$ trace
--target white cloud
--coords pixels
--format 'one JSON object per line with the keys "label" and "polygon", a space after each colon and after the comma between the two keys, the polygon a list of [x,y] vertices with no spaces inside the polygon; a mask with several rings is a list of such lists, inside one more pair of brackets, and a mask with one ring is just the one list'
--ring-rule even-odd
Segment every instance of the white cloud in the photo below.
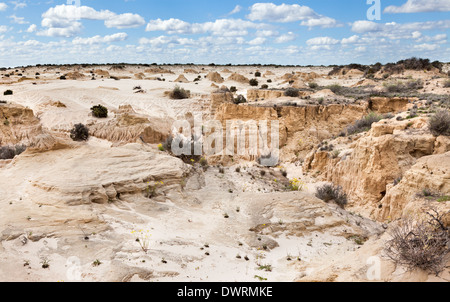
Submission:
{"label": "white cloud", "polygon": [[315,45],[334,45],[339,43],[340,41],[336,39],[329,37],[315,37],[317,38],[313,38],[306,41],[306,44],[310,46]]}
{"label": "white cloud", "polygon": [[238,13],[242,10],[242,6],[238,5],[234,6],[236,7],[227,15],[232,15]]}
{"label": "white cloud", "polygon": [[32,24],[32,26],[31,24],[27,30],[28,33],[32,33],[36,31],[37,30],[37,26],[34,24]]}
{"label": "white cloud", "polygon": [[24,17],[18,17],[15,15],[10,15],[12,16],[7,17],[13,20],[11,22],[18,24],[27,24],[30,22],[25,21]]}
{"label": "white cloud", "polygon": [[129,36],[125,33],[116,33],[116,34],[104,36],[104,37],[98,35],[93,37],[87,38],[82,38],[78,37],[73,40],[72,42],[73,44],[84,45],[89,45],[107,43],[111,43],[115,42],[124,41]]}
{"label": "white cloud", "polygon": [[352,24],[352,31],[358,33],[362,33],[371,32],[380,31],[382,26],[378,23],[377,23],[370,21],[364,20],[360,20],[362,21],[357,21]]}
{"label": "white cloud", "polygon": [[400,6],[389,6],[385,8],[384,13],[409,13],[430,12],[441,12],[450,11],[450,0],[408,0],[406,3]]}
{"label": "white cloud", "polygon": [[304,26],[313,27],[319,26],[323,28],[327,28],[341,26],[335,19],[317,14],[314,10],[307,6],[301,6],[297,4],[291,4],[293,5],[286,4],[276,5],[273,3],[255,3],[250,9],[250,14],[246,17],[253,21],[264,21],[285,23],[292,22],[302,21],[300,25]]}
{"label": "white cloud", "polygon": [[62,5],[58,5],[47,10],[42,16],[41,26],[48,28],[45,30],[40,32],[40,35],[66,37],[71,37],[79,33],[82,29],[82,25],[79,21],[83,19],[88,20],[99,20],[104,21],[106,27],[111,28],[117,28],[121,29],[126,28],[132,28],[145,25],[145,21],[144,18],[137,14],[125,13],[119,15],[108,10],[102,10],[98,11],[90,7],[86,6]]}
{"label": "white cloud", "polygon": [[105,21],[105,26],[109,28],[113,28],[112,27],[120,29],[127,28],[133,28],[142,26],[146,23],[144,18],[137,14],[125,13],[112,18]]}
{"label": "white cloud", "polygon": [[248,44],[253,45],[260,45],[265,43],[266,42],[266,38],[260,37],[258,37],[248,42]]}
{"label": "white cloud", "polygon": [[295,40],[296,37],[294,33],[290,32],[286,33],[288,34],[284,34],[278,37],[275,41],[277,43],[286,43]]}
{"label": "white cloud", "polygon": [[354,35],[348,38],[343,38],[341,42],[343,44],[351,44],[355,43],[359,40],[359,36],[358,35]]}
{"label": "white cloud", "polygon": [[0,2],[0,11],[5,11],[8,7],[8,5],[6,3]]}
{"label": "white cloud", "polygon": [[415,49],[423,51],[432,51],[438,49],[440,46],[436,44],[431,44],[423,43],[425,44],[415,45],[414,48]]}
{"label": "white cloud", "polygon": [[182,20],[170,18],[172,19],[164,20],[159,19],[155,20],[152,20],[147,24],[146,31],[164,31],[170,34],[199,34],[210,33],[214,35],[227,36],[234,36],[247,35],[249,29],[262,29],[267,28],[267,25],[252,22],[239,19],[218,19],[213,22],[199,23],[189,23]]}
{"label": "white cloud", "polygon": [[0,25],[0,33],[4,33],[8,31],[10,29],[5,25]]}

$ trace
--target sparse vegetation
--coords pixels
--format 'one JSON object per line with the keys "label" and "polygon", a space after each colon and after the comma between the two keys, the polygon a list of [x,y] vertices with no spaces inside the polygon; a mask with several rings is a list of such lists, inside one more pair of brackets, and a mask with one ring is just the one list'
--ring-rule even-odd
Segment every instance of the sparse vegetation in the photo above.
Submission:
{"label": "sparse vegetation", "polygon": [[448,228],[444,226],[443,219],[444,215],[440,214],[435,210],[425,213],[429,216],[428,220],[423,219],[416,222],[410,218],[403,218],[395,228],[390,232],[391,238],[386,244],[385,255],[397,264],[403,265],[410,269],[414,269],[418,268],[437,275],[443,270],[448,259],[450,248],[450,236]]}
{"label": "sparse vegetation", "polygon": [[326,202],[327,203],[331,201],[333,201],[341,207],[344,208],[346,204],[347,206],[348,201],[347,196],[343,191],[343,188],[340,186],[336,186],[328,184],[326,184],[322,186],[317,188],[315,196],[320,199]]}
{"label": "sparse vegetation", "polygon": [[259,84],[258,80],[254,79],[252,79],[249,81],[249,85],[255,87],[259,85]]}
{"label": "sparse vegetation", "polygon": [[443,83],[443,87],[446,88],[450,88],[450,79],[447,80]]}
{"label": "sparse vegetation", "polygon": [[239,105],[237,104],[247,103],[247,102],[246,98],[242,95],[238,95],[235,99],[234,97],[234,104]]}
{"label": "sparse vegetation", "polygon": [[81,124],[76,124],[72,130],[71,129],[70,135],[71,139],[75,141],[86,141],[89,137],[89,129],[84,125],[80,123]]}
{"label": "sparse vegetation", "polygon": [[12,159],[16,156],[20,155],[22,153],[26,150],[26,146],[24,145],[18,145],[14,146],[4,146],[0,147],[0,160],[3,160]]}
{"label": "sparse vegetation", "polygon": [[450,136],[450,114],[448,110],[440,110],[434,114],[429,120],[429,128],[433,135],[438,136],[442,135],[449,136]]}
{"label": "sparse vegetation", "polygon": [[368,115],[362,119],[355,122],[355,124],[348,126],[346,130],[347,135],[351,135],[368,131],[371,129],[372,124],[376,123],[385,118],[381,115],[380,115],[373,112]]}
{"label": "sparse vegetation", "polygon": [[291,97],[299,97],[299,90],[295,88],[289,88],[284,91],[284,96]]}
{"label": "sparse vegetation", "polygon": [[4,96],[9,95],[13,95],[13,91],[11,90],[7,90],[5,91],[4,91],[3,95],[6,95]]}
{"label": "sparse vegetation", "polygon": [[181,87],[177,85],[178,86],[175,86],[173,90],[169,93],[169,97],[172,99],[186,99],[190,98],[190,91],[188,91]]}
{"label": "sparse vegetation", "polygon": [[308,84],[309,88],[314,89],[316,89],[320,86],[316,83],[313,82]]}
{"label": "sparse vegetation", "polygon": [[98,106],[93,106],[91,109],[93,116],[97,118],[107,118],[108,116],[108,109],[105,107],[101,105],[96,105]]}
{"label": "sparse vegetation", "polygon": [[257,77],[261,77],[261,72],[257,71],[258,72],[255,72],[254,76]]}

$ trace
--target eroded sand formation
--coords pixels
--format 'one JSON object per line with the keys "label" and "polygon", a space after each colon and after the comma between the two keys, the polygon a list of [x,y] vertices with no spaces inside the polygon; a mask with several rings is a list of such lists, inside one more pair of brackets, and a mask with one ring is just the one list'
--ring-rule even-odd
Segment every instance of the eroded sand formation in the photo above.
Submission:
{"label": "eroded sand formation", "polygon": [[[442,84],[449,78],[439,71],[394,73],[388,80],[380,70],[372,79],[365,79],[363,71],[343,69],[329,76],[330,68],[259,67],[177,66],[152,67],[136,66],[90,66],[48,67],[42,66],[2,71],[1,87],[14,93],[0,97],[7,103],[0,103],[0,146],[26,144],[27,150],[14,158],[0,161],[0,281],[372,281],[367,274],[371,257],[380,259],[380,277],[376,281],[450,281],[448,268],[438,276],[419,270],[407,271],[383,256],[383,248],[390,230],[401,217],[433,208],[443,213],[450,211],[449,202],[421,198],[416,194],[426,188],[448,197],[450,193],[450,137],[432,135],[427,124],[433,110],[448,103],[417,97],[417,93],[450,96],[450,90]],[[280,164],[271,168],[258,165],[258,156],[207,156],[208,167],[197,160],[184,162],[160,147],[171,134],[173,121],[186,119],[193,124],[193,112],[202,112],[204,120],[215,119],[225,126],[227,121],[278,121],[280,125]],[[353,98],[331,90],[335,84],[358,92],[383,90],[390,81],[407,81],[410,76],[426,84],[412,96],[375,96]],[[315,197],[315,189],[327,181],[341,186],[350,198],[345,210],[333,203],[326,203]],[[353,135],[341,135],[342,130],[370,113],[392,114],[373,124],[368,131]],[[69,136],[74,124],[86,124],[91,138],[85,142],[75,142]],[[190,91],[189,99],[170,99],[165,92],[177,86]],[[89,108],[100,104],[109,109],[109,117],[102,119],[93,117]],[[292,191],[289,184],[294,179],[301,179],[302,191]],[[299,96],[286,96],[286,88],[296,88]],[[249,102],[235,105],[237,95],[243,95]],[[249,86],[249,79],[257,79],[258,87]],[[419,111],[416,117],[408,117],[412,110]],[[443,218],[448,227],[450,215]]]}

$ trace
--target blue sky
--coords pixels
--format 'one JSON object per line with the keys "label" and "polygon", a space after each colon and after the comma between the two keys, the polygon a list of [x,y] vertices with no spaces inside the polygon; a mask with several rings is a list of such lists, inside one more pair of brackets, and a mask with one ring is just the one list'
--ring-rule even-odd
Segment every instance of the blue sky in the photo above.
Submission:
{"label": "blue sky", "polygon": [[[13,66],[52,63],[164,63],[273,64],[320,65],[358,63],[368,64],[393,62],[413,56],[428,58],[432,60],[450,61],[450,46],[448,40],[450,29],[450,0],[354,0],[252,1],[171,0],[163,1],[133,0],[81,0],[77,1],[57,0],[42,1],[20,0],[12,1],[0,0],[0,66]],[[367,11],[380,2],[380,20],[367,17]]]}

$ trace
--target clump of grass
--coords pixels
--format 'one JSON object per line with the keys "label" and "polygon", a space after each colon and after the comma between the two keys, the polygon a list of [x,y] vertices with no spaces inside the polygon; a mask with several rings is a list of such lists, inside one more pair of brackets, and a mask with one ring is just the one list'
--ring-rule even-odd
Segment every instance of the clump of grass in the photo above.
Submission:
{"label": "clump of grass", "polygon": [[373,124],[378,122],[384,118],[383,116],[373,112],[368,115],[362,119],[357,121],[352,125],[348,126],[346,130],[347,135],[351,135],[368,131],[370,130]]}
{"label": "clump of grass", "polygon": [[98,106],[93,106],[91,109],[93,116],[99,118],[107,118],[108,116],[108,109],[105,107],[101,105],[96,105]]}
{"label": "clump of grass", "polygon": [[97,259],[98,260],[95,260],[92,264],[92,266],[97,267],[101,265],[103,263],[101,261]]}
{"label": "clump of grass", "polygon": [[334,84],[326,87],[331,90],[333,93],[338,94],[342,91],[343,87],[341,85],[337,84]]}
{"label": "clump of grass", "polygon": [[347,196],[343,190],[342,186],[338,186],[327,184],[317,188],[315,196],[320,199],[326,202],[327,203],[331,201],[333,201],[341,207],[343,208],[348,204],[348,200]]}
{"label": "clump of grass", "polygon": [[450,115],[448,111],[449,110],[441,110],[437,112],[429,119],[429,128],[433,135],[438,136],[442,135],[449,136],[450,136]]}
{"label": "clump of grass", "polygon": [[169,97],[172,99],[188,99],[190,96],[190,91],[188,91],[181,87],[177,85],[169,94]]}
{"label": "clump of grass", "polygon": [[320,86],[316,83],[313,82],[308,84],[309,88],[314,89],[316,89]]}
{"label": "clump of grass", "polygon": [[70,135],[71,139],[75,141],[86,141],[89,137],[89,129],[84,125],[80,123],[81,124],[76,124],[72,130],[71,129]]}

